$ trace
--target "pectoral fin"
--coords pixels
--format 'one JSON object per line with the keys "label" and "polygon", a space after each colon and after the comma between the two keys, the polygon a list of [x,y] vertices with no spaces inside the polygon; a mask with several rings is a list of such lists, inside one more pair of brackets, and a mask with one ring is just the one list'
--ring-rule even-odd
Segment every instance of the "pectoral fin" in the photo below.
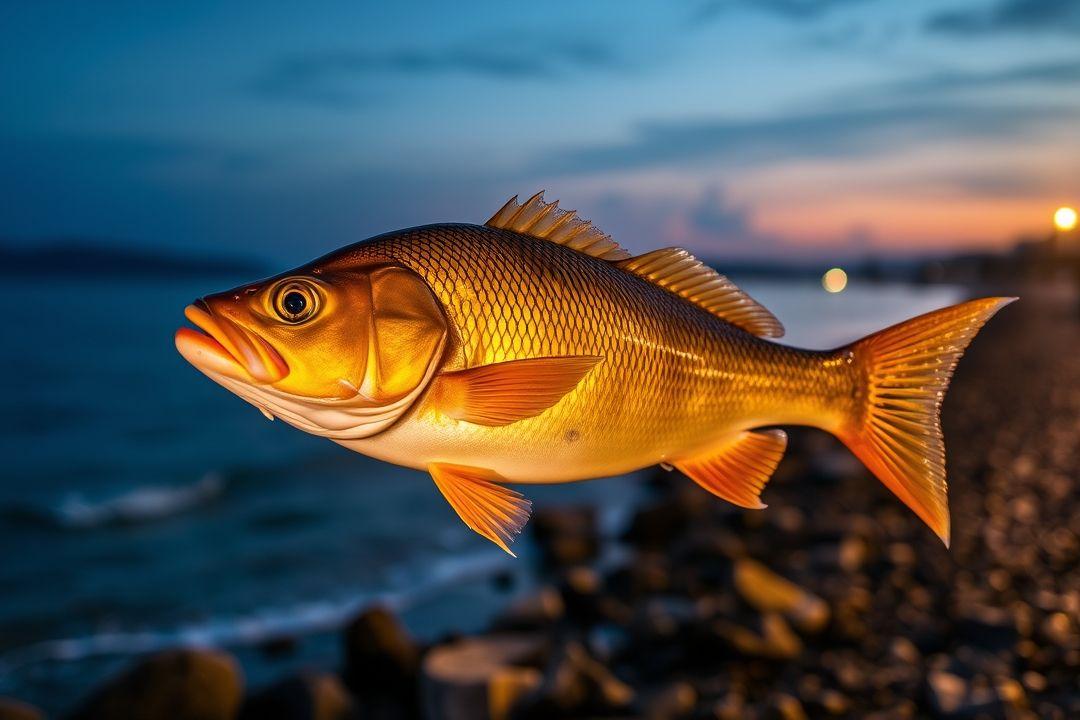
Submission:
{"label": "pectoral fin", "polygon": [[699,456],[674,462],[675,467],[711,493],[738,506],[753,509],[760,509],[766,507],[760,500],[760,494],[776,468],[786,448],[787,434],[780,430],[741,432],[720,445]]}
{"label": "pectoral fin", "polygon": [[508,547],[527,522],[531,511],[531,502],[518,493],[500,484],[498,475],[489,470],[448,464],[435,463],[429,466],[429,470],[438,488],[466,525],[479,534],[490,540],[512,556],[516,556]]}
{"label": "pectoral fin", "polygon": [[537,415],[558,402],[566,394],[571,391],[602,358],[597,356],[568,356],[518,360],[491,364],[465,370],[447,373],[439,377],[434,396],[435,403],[448,415],[456,419],[487,426],[502,426]]}

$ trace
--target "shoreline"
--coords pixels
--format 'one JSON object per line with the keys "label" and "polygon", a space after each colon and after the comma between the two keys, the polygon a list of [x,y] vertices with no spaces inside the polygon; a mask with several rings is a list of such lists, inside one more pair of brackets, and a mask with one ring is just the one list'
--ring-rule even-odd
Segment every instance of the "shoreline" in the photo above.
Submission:
{"label": "shoreline", "polygon": [[[215,651],[189,650],[149,657],[84,700],[74,717],[106,717],[115,699],[149,691],[168,678],[215,676],[219,717],[302,717],[298,714],[260,714],[284,696],[305,707],[333,705],[334,713],[318,717],[451,718],[449,708],[499,710],[501,717],[873,717],[1066,717],[1080,713],[1075,677],[1080,670],[1080,508],[1074,499],[1080,410],[1080,328],[1073,303],[1026,292],[984,328],[961,362],[943,410],[954,534],[951,552],[832,438],[813,430],[794,430],[787,455],[764,494],[769,510],[746,512],[715,499],[676,473],[657,472],[647,481],[651,489],[622,534],[621,561],[597,567],[595,560],[613,547],[599,530],[595,511],[584,508],[540,508],[527,528],[540,551],[539,587],[514,601],[484,632],[420,644],[384,609],[362,611],[342,632],[344,667],[339,674],[326,667],[245,692],[236,660]],[[177,667],[202,667],[207,673],[183,673]],[[284,638],[277,652],[296,652]]]}

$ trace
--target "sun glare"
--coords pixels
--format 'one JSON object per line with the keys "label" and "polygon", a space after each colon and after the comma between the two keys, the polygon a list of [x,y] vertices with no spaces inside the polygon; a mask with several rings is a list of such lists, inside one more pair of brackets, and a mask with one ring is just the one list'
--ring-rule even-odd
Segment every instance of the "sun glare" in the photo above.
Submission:
{"label": "sun glare", "polygon": [[848,279],[847,274],[842,268],[831,268],[822,276],[822,284],[825,290],[830,293],[839,293],[845,289]]}
{"label": "sun glare", "polygon": [[1054,214],[1054,223],[1056,228],[1061,231],[1069,231],[1073,229],[1077,226],[1078,219],[1078,215],[1076,210],[1070,207],[1059,207]]}

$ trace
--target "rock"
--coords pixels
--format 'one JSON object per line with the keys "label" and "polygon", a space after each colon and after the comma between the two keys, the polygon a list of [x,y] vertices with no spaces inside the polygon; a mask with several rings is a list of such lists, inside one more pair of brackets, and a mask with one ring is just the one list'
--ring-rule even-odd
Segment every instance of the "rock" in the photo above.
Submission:
{"label": "rock", "polygon": [[544,587],[531,594],[523,596],[513,601],[494,622],[492,626],[495,631],[533,631],[547,628],[562,618],[565,612],[565,604],[559,591],[551,587]]}
{"label": "rock", "polygon": [[162,652],[149,656],[99,689],[72,715],[72,719],[101,720],[123,719],[128,720],[233,720],[241,704],[243,680],[240,668],[232,656],[220,651],[196,649],[184,649]]}
{"label": "rock", "polygon": [[1020,639],[1016,624],[1007,612],[998,608],[975,606],[966,609],[957,619],[954,625],[955,634],[966,642],[992,652],[1011,651]]}
{"label": "rock", "polygon": [[355,703],[339,678],[329,674],[303,674],[284,679],[250,696],[245,700],[238,720],[348,720],[355,717]]}
{"label": "rock", "polygon": [[602,580],[599,574],[591,568],[583,566],[566,569],[560,579],[559,588],[564,607],[568,617],[579,623],[591,623],[601,619],[598,606],[601,599]]}
{"label": "rock", "polygon": [[533,513],[530,523],[531,530],[540,550],[542,562],[549,568],[563,567],[588,563],[597,557],[600,545],[600,539],[595,507],[590,506],[578,506],[559,508],[542,508]]}
{"label": "rock", "polygon": [[729,693],[715,703],[713,707],[713,716],[719,720],[742,720],[750,716],[745,711],[745,700],[740,694],[734,693]]}
{"label": "rock", "polygon": [[[349,623],[344,632],[344,649],[345,661],[344,678],[346,686],[351,689],[363,708],[399,708],[402,715],[411,716],[416,715],[417,691],[421,650],[394,614],[382,607],[373,607],[361,613]],[[373,710],[373,714],[384,714],[383,710]]]}
{"label": "rock", "polygon": [[819,696],[817,701],[818,705],[823,712],[829,715],[837,716],[846,714],[849,710],[851,704],[849,699],[841,693],[832,689],[825,689]]}
{"label": "rock", "polygon": [[542,663],[547,643],[543,636],[533,634],[507,633],[468,638],[432,648],[424,658],[421,687],[425,716],[429,720],[467,720],[485,718],[500,720],[509,716],[510,711],[522,696],[539,688],[542,674],[534,666]]}
{"label": "rock", "polygon": [[686,530],[692,517],[685,503],[674,497],[665,501],[646,506],[638,510],[633,517],[623,539],[636,547],[661,551],[668,549],[673,541]]}
{"label": "rock", "polygon": [[641,716],[647,720],[675,720],[686,716],[693,711],[698,699],[698,693],[690,683],[684,682],[674,682],[647,696],[642,702]]}
{"label": "rock", "polygon": [[762,612],[778,612],[783,614],[804,632],[815,633],[822,631],[829,621],[830,613],[828,604],[821,598],[778,575],[757,561],[749,559],[742,559],[735,562],[734,581],[736,589],[747,602]]}
{"label": "rock", "polygon": [[577,714],[597,714],[614,712],[627,708],[635,697],[634,691],[616,677],[602,664],[593,659],[581,645],[574,641],[561,646],[552,656],[545,670],[541,684],[536,690],[523,698],[513,713],[514,720],[538,720]]}
{"label": "rock", "polygon": [[773,697],[769,704],[769,710],[766,716],[768,718],[778,720],[807,720],[807,715],[798,699],[791,695],[782,693]]}
{"label": "rock", "polygon": [[992,688],[984,686],[975,686],[956,674],[941,670],[929,672],[926,681],[927,699],[930,706],[938,716],[945,718],[972,718],[983,715],[997,716],[1001,715],[1001,707],[997,694]]}
{"label": "rock", "polygon": [[732,648],[749,657],[778,660],[788,660],[798,657],[803,649],[803,644],[781,616],[774,613],[767,613],[752,623],[737,623],[722,619],[715,621],[713,628]]}
{"label": "rock", "polygon": [[889,657],[898,661],[903,664],[915,667],[921,662],[921,655],[915,644],[908,639],[903,637],[895,637],[890,644],[888,652]]}
{"label": "rock", "polygon": [[8,698],[0,697],[0,720],[45,720],[45,714],[36,708],[28,704],[14,699]]}

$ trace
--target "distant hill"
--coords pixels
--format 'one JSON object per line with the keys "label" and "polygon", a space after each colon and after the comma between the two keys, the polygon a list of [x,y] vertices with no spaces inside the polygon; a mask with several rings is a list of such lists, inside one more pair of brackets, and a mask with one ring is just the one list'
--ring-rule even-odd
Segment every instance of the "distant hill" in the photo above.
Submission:
{"label": "distant hill", "polygon": [[236,275],[255,276],[265,273],[266,267],[260,262],[225,256],[189,255],[132,248],[83,240],[63,240],[41,245],[22,245],[0,244],[0,276],[20,275],[41,276],[131,276],[178,277],[216,275]]}

